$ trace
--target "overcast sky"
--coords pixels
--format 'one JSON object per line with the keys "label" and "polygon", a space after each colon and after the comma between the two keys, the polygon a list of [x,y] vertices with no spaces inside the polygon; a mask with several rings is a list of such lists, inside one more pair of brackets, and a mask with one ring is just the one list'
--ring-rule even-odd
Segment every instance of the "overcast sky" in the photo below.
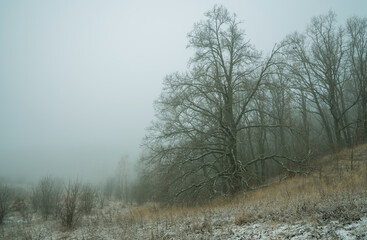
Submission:
{"label": "overcast sky", "polygon": [[119,159],[126,154],[132,160],[139,158],[139,145],[154,115],[152,102],[159,96],[165,75],[177,71],[183,71],[192,52],[186,49],[188,32],[192,29],[194,23],[204,18],[202,14],[217,4],[222,4],[241,19],[248,39],[260,50],[267,54],[275,43],[280,41],[288,34],[296,30],[303,31],[314,15],[325,14],[331,9],[335,11],[341,24],[350,16],[367,16],[367,1],[306,0],[230,1],[177,0],[143,1],[130,0],[110,1],[61,1],[1,0],[0,5],[0,177],[30,180],[47,175],[63,177],[78,177],[85,180],[100,179],[107,175],[112,175]]}

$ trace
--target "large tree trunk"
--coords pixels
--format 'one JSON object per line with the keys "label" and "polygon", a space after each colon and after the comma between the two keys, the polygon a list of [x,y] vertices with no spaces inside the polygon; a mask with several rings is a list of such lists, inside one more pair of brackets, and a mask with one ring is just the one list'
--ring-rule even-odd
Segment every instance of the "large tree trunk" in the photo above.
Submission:
{"label": "large tree trunk", "polygon": [[226,130],[225,128],[227,143],[227,156],[230,166],[230,171],[231,177],[230,175],[231,193],[234,194],[238,192],[238,191],[242,189],[242,178],[240,166],[240,161],[236,158],[238,158],[237,145],[237,132],[234,115],[233,110],[233,92],[231,84],[232,84],[231,80],[229,75],[226,80],[227,84],[226,89],[227,87],[227,93],[224,97],[225,102],[224,115],[225,124]]}

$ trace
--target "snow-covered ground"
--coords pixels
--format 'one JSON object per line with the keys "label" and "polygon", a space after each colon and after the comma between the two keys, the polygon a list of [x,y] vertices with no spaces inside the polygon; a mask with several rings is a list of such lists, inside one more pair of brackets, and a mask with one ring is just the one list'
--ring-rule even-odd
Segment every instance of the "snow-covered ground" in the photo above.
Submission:
{"label": "snow-covered ground", "polygon": [[247,223],[236,222],[236,216],[241,210],[240,206],[216,208],[206,208],[196,211],[190,211],[186,213],[172,213],[154,215],[154,209],[149,214],[149,218],[138,214],[131,218],[131,212],[135,207],[127,207],[118,202],[111,202],[103,209],[95,209],[91,215],[82,217],[74,229],[65,229],[56,218],[45,220],[36,213],[31,213],[26,217],[14,212],[5,219],[5,223],[0,228],[0,239],[116,239],[237,239],[292,239],[296,240],[305,239],[367,239],[367,214],[352,221],[330,220],[319,220],[319,218],[307,218],[295,221],[291,218],[288,220],[274,221],[263,217]]}
{"label": "snow-covered ground", "polygon": [[[224,238],[231,239],[292,239],[296,240],[307,239],[344,239],[348,240],[357,239],[367,239],[367,217],[364,217],[357,221],[347,224],[337,221],[333,221],[326,223],[297,222],[292,224],[280,223],[259,223],[240,226],[233,226],[231,233],[232,234]],[[217,240],[216,236],[221,236],[220,230],[218,234],[214,234],[213,238]]]}
{"label": "snow-covered ground", "polygon": [[[50,217],[45,221],[39,213],[31,211],[30,203],[23,214],[14,211],[4,218],[4,224],[0,225],[0,239],[8,240],[15,239],[35,240],[48,239],[52,240],[71,239],[96,240],[129,239],[273,239],[326,239],[367,240],[367,193],[366,189],[367,177],[367,166],[361,165],[353,171],[333,171],[330,164],[326,164],[330,169],[324,168],[322,177],[317,173],[307,177],[296,177],[268,187],[245,193],[233,199],[227,199],[202,206],[187,208],[174,207],[164,208],[152,203],[138,207],[129,205],[118,201],[105,201],[103,208],[95,207],[90,215],[83,215],[73,229],[68,229],[62,226],[61,221],[54,216]],[[365,163],[365,155],[359,159]],[[344,165],[350,164],[346,161]]]}

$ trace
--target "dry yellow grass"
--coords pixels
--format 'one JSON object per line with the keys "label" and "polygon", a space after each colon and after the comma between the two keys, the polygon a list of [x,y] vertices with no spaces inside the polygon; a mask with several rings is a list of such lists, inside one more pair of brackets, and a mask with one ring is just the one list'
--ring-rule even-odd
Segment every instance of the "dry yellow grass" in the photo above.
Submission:
{"label": "dry yellow grass", "polygon": [[[324,157],[317,163],[322,171],[315,171],[308,176],[297,176],[261,189],[247,193],[245,198],[239,204],[246,206],[244,210],[236,216],[236,224],[242,224],[254,218],[253,213],[258,212],[257,220],[265,215],[280,214],[273,219],[278,220],[283,215],[287,217],[292,217],[292,215],[300,215],[305,214],[312,220],[317,219],[316,214],[320,214],[324,208],[336,209],[341,206],[346,210],[350,207],[360,203],[358,201],[366,195],[367,185],[367,144],[363,144],[353,149],[345,149],[338,153]],[[353,151],[353,164],[351,164],[352,154]],[[358,206],[364,209],[367,206]]]}
{"label": "dry yellow grass", "polygon": [[[176,206],[166,207],[162,207],[155,203],[148,203],[142,206],[132,209],[124,218],[131,224],[136,223],[140,224],[156,222],[161,223],[165,221],[168,224],[174,224],[178,222],[187,221],[194,222],[191,228],[198,228],[197,223],[216,212],[225,212],[228,214],[234,214],[234,220],[236,224],[241,225],[250,222],[266,218],[267,220],[282,221],[292,220],[304,215],[311,221],[315,221],[319,219],[324,207],[338,208],[340,205],[344,205],[346,201],[350,204],[358,204],[354,201],[358,196],[366,194],[367,186],[367,143],[356,147],[342,150],[336,154],[328,155],[314,162],[316,165],[315,171],[309,175],[299,175],[257,190],[242,193],[231,199],[227,199],[219,198],[204,206],[182,207]],[[351,159],[353,151],[353,171],[351,168]]]}

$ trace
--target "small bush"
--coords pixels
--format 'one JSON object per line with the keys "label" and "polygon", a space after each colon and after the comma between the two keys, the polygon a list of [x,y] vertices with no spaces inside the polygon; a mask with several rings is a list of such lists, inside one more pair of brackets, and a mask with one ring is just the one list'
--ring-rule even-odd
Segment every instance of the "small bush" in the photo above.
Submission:
{"label": "small bush", "polygon": [[23,218],[25,218],[27,214],[28,207],[26,203],[26,201],[24,197],[16,197],[12,204],[11,209],[15,211],[20,213],[21,214]]}
{"label": "small bush", "polygon": [[3,220],[8,213],[9,213],[13,194],[11,190],[8,186],[4,185],[0,185],[0,224],[4,223],[3,222]]}
{"label": "small bush", "polygon": [[73,183],[69,182],[69,183],[65,188],[64,194],[62,198],[63,199],[60,210],[60,214],[59,215],[61,219],[62,224],[67,227],[70,228],[74,226],[78,221],[80,216],[80,212],[77,205],[78,205],[78,200],[80,196],[80,183],[78,182]]}
{"label": "small bush", "polygon": [[36,188],[33,189],[31,197],[31,201],[33,208],[37,211],[39,209],[46,220],[51,213],[57,214],[58,204],[60,200],[61,190],[61,184],[58,183],[56,179],[52,179],[51,177],[46,177],[42,179],[41,179],[39,183]]}
{"label": "small bush", "polygon": [[98,191],[97,193],[96,191],[96,202],[98,203],[98,207],[101,209],[103,209],[105,205],[106,200],[104,194],[103,196],[102,192]]}
{"label": "small bush", "polygon": [[95,204],[96,195],[95,191],[91,185],[89,184],[84,184],[81,190],[80,199],[80,209],[83,213],[88,214],[90,214]]}

